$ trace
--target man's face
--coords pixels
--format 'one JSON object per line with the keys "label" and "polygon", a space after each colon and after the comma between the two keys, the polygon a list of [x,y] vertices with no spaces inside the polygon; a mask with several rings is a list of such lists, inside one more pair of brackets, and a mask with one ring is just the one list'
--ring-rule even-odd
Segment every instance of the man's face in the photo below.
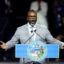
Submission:
{"label": "man's face", "polygon": [[28,12],[28,15],[27,19],[30,25],[33,26],[35,25],[37,20],[37,16],[36,12]]}

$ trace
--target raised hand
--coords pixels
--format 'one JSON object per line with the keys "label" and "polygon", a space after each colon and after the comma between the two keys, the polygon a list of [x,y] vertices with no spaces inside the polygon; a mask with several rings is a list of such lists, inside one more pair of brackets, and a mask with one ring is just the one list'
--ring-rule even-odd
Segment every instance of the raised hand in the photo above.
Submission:
{"label": "raised hand", "polygon": [[7,49],[7,46],[5,42],[1,41],[0,42],[0,48],[5,49]]}

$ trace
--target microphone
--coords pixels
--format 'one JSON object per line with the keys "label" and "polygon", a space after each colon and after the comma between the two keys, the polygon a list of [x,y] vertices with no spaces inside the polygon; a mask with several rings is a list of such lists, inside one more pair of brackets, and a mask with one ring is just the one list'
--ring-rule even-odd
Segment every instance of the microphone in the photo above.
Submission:
{"label": "microphone", "polygon": [[31,34],[33,31],[34,30],[31,30]]}
{"label": "microphone", "polygon": [[36,32],[36,29],[33,31]]}
{"label": "microphone", "polygon": [[36,30],[31,30],[31,33],[34,32],[42,39],[43,39],[36,31],[38,30],[34,29]]}
{"label": "microphone", "polygon": [[31,34],[33,32],[36,32],[36,28],[35,30],[31,30]]}
{"label": "microphone", "polygon": [[[31,32],[35,32],[40,38],[44,41],[42,37],[38,34],[36,28],[34,31],[32,30]],[[30,40],[34,35],[34,33],[33,34],[33,35],[28,38],[24,43],[24,44]]]}

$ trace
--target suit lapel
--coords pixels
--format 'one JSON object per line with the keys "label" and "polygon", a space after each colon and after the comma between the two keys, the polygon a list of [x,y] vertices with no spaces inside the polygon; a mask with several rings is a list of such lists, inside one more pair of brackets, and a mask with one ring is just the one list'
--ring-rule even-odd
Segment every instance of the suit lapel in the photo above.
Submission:
{"label": "suit lapel", "polygon": [[[29,39],[31,36],[29,33],[28,26],[28,24],[26,24],[24,28],[24,32],[25,38],[24,36],[25,40],[25,41]],[[42,36],[41,33],[41,29],[39,28],[41,28],[37,23],[36,26],[36,32],[41,36]],[[37,34],[36,36],[36,40],[41,40],[41,39]]]}
{"label": "suit lapel", "polygon": [[[40,33],[40,30],[38,29],[40,29],[38,24],[36,24],[36,33],[41,34]],[[40,40],[40,37],[36,34],[36,40]]]}
{"label": "suit lapel", "polygon": [[24,31],[25,38],[24,36],[26,42],[30,37],[28,28],[28,24],[26,24],[24,28],[25,33]]}

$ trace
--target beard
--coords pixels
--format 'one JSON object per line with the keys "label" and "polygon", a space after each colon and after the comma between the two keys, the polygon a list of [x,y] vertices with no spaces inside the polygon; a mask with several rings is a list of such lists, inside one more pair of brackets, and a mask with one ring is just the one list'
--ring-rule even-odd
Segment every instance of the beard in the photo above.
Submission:
{"label": "beard", "polygon": [[35,24],[31,24],[33,23],[30,24],[33,28]]}
{"label": "beard", "polygon": [[29,21],[29,23],[33,28],[36,23],[36,21],[31,21],[33,22]]}

